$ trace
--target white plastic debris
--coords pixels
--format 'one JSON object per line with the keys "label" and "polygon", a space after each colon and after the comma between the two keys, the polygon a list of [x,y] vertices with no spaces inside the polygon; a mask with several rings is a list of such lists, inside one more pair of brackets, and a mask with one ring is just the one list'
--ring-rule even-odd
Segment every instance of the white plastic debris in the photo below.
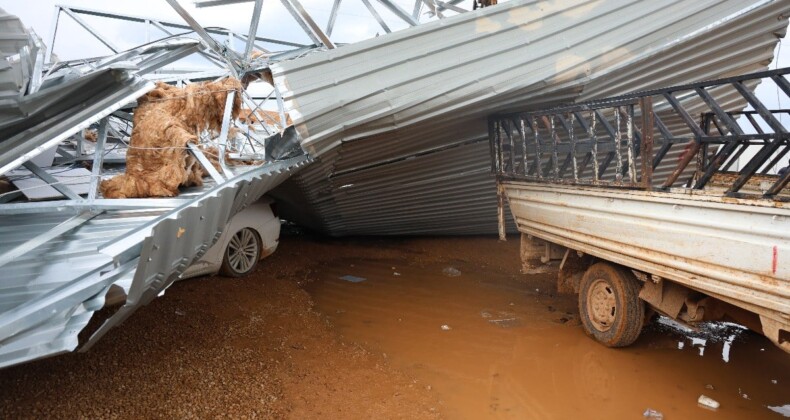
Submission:
{"label": "white plastic debris", "polygon": [[705,387],[706,389],[711,390],[715,390],[715,387],[711,384],[706,384]]}
{"label": "white plastic debris", "polygon": [[715,410],[719,408],[721,404],[717,401],[709,397],[704,395],[700,395],[698,399],[698,404],[703,407]]}
{"label": "white plastic debris", "polygon": [[685,344],[684,342],[680,341],[678,343],[678,349],[681,350],[684,348]]}
{"label": "white plastic debris", "polygon": [[790,417],[790,404],[785,404],[787,405],[779,406],[767,406],[768,409],[781,415],[785,417]]}
{"label": "white plastic debris", "polygon": [[393,275],[396,276],[400,276],[402,275],[398,272],[393,272]]}
{"label": "white plastic debris", "polygon": [[663,414],[660,412],[656,410],[649,408],[647,408],[643,414],[644,417],[648,419],[659,420],[663,420]]}
{"label": "white plastic debris", "polygon": [[456,277],[461,275],[461,271],[454,267],[450,266],[445,268],[442,271],[445,276],[452,277]]}
{"label": "white plastic debris", "polygon": [[441,326],[441,329],[444,331],[450,331],[452,328],[448,325],[445,324]]}

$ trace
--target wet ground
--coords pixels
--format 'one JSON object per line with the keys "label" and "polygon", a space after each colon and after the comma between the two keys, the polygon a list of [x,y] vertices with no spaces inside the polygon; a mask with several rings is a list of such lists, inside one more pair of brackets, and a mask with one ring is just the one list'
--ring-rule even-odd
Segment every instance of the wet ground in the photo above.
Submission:
{"label": "wet ground", "polygon": [[[545,275],[528,278],[518,274],[517,240],[504,245],[487,239],[460,240],[453,246],[461,252],[444,261],[420,262],[419,255],[396,259],[342,258],[321,269],[319,280],[308,289],[320,312],[326,315],[344,338],[358,343],[388,359],[393,366],[429,384],[442,399],[445,413],[449,418],[638,418],[649,408],[662,412],[667,419],[696,418],[782,418],[770,408],[790,414],[790,357],[762,337],[733,324],[709,324],[696,333],[663,318],[649,328],[631,349],[607,349],[586,337],[578,321],[575,296],[555,296],[552,276]],[[701,393],[718,401],[722,405],[715,413],[696,406]],[[419,248],[406,241],[405,249]]]}
{"label": "wet ground", "polygon": [[[551,275],[525,277],[519,273],[518,241],[500,243],[493,238],[361,239],[330,240],[302,235],[285,235],[279,250],[246,279],[204,278],[180,282],[105,337],[88,353],[67,355],[0,370],[0,418],[39,417],[129,417],[398,418],[641,418],[647,408],[662,412],[665,419],[704,418],[779,418],[790,409],[790,357],[760,336],[729,324],[711,324],[699,331],[687,331],[665,319],[653,324],[631,348],[612,350],[587,339],[578,323],[575,296],[557,296]],[[722,403],[714,413],[696,405],[702,393]]]}

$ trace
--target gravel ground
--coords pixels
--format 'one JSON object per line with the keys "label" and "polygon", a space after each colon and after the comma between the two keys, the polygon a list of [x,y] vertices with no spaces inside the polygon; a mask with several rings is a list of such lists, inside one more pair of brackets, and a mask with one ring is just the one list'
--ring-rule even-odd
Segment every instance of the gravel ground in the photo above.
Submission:
{"label": "gravel ground", "polygon": [[[279,251],[261,263],[254,274],[242,280],[211,277],[182,281],[110,333],[89,352],[66,355],[0,370],[0,413],[3,418],[59,417],[102,418],[226,417],[243,418],[440,418],[442,405],[430,388],[392,368],[381,355],[374,355],[355,344],[344,341],[323,317],[313,310],[313,302],[303,289],[323,263],[344,255],[394,256],[403,251],[385,246],[393,241],[335,241],[299,236],[283,236]],[[446,258],[452,247],[425,258]]]}

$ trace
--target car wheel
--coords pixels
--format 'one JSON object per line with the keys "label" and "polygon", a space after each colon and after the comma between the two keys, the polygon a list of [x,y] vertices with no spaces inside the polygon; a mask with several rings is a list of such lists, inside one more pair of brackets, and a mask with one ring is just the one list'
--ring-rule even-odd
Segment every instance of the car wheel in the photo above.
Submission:
{"label": "car wheel", "polygon": [[257,232],[250,228],[243,228],[237,232],[232,236],[225,249],[223,261],[220,272],[223,275],[231,277],[242,277],[252,272],[255,268],[260,258],[262,245]]}
{"label": "car wheel", "polygon": [[581,281],[579,297],[579,308],[581,320],[586,333],[608,347],[623,347],[631,344],[639,337],[645,318],[645,304],[639,297],[640,283],[630,272],[620,267],[605,263],[597,263],[588,268]]}

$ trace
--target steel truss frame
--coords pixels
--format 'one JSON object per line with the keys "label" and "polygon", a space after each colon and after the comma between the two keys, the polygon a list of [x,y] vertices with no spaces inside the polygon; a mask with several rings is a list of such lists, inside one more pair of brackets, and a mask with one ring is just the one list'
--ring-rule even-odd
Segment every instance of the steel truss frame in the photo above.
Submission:
{"label": "steel truss frame", "polygon": [[[790,100],[789,67],[728,78],[660,89],[551,109],[493,116],[489,118],[489,135],[492,171],[499,178],[552,183],[663,190],[675,187],[683,187],[695,190],[705,189],[717,173],[732,177],[724,194],[731,197],[754,198],[788,201],[788,197],[780,195],[790,180],[790,170],[781,176],[770,176],[770,185],[760,194],[742,192],[749,181],[764,175],[790,152],[790,129],[781,122],[780,115],[790,113],[790,109],[770,110],[746,87],[770,79],[777,87],[777,93]],[[684,145],[684,151],[669,175],[660,180],[654,180],[654,171],[678,144]],[[721,94],[723,87],[732,90],[743,100],[735,102],[749,104],[753,110],[728,109],[713,97],[717,91]],[[743,167],[734,172],[727,172],[750,146],[759,150]],[[692,104],[701,104],[707,108],[696,120],[688,110]],[[679,179],[693,163],[696,167],[690,180]],[[746,129],[735,120],[742,116],[749,123]]]}

